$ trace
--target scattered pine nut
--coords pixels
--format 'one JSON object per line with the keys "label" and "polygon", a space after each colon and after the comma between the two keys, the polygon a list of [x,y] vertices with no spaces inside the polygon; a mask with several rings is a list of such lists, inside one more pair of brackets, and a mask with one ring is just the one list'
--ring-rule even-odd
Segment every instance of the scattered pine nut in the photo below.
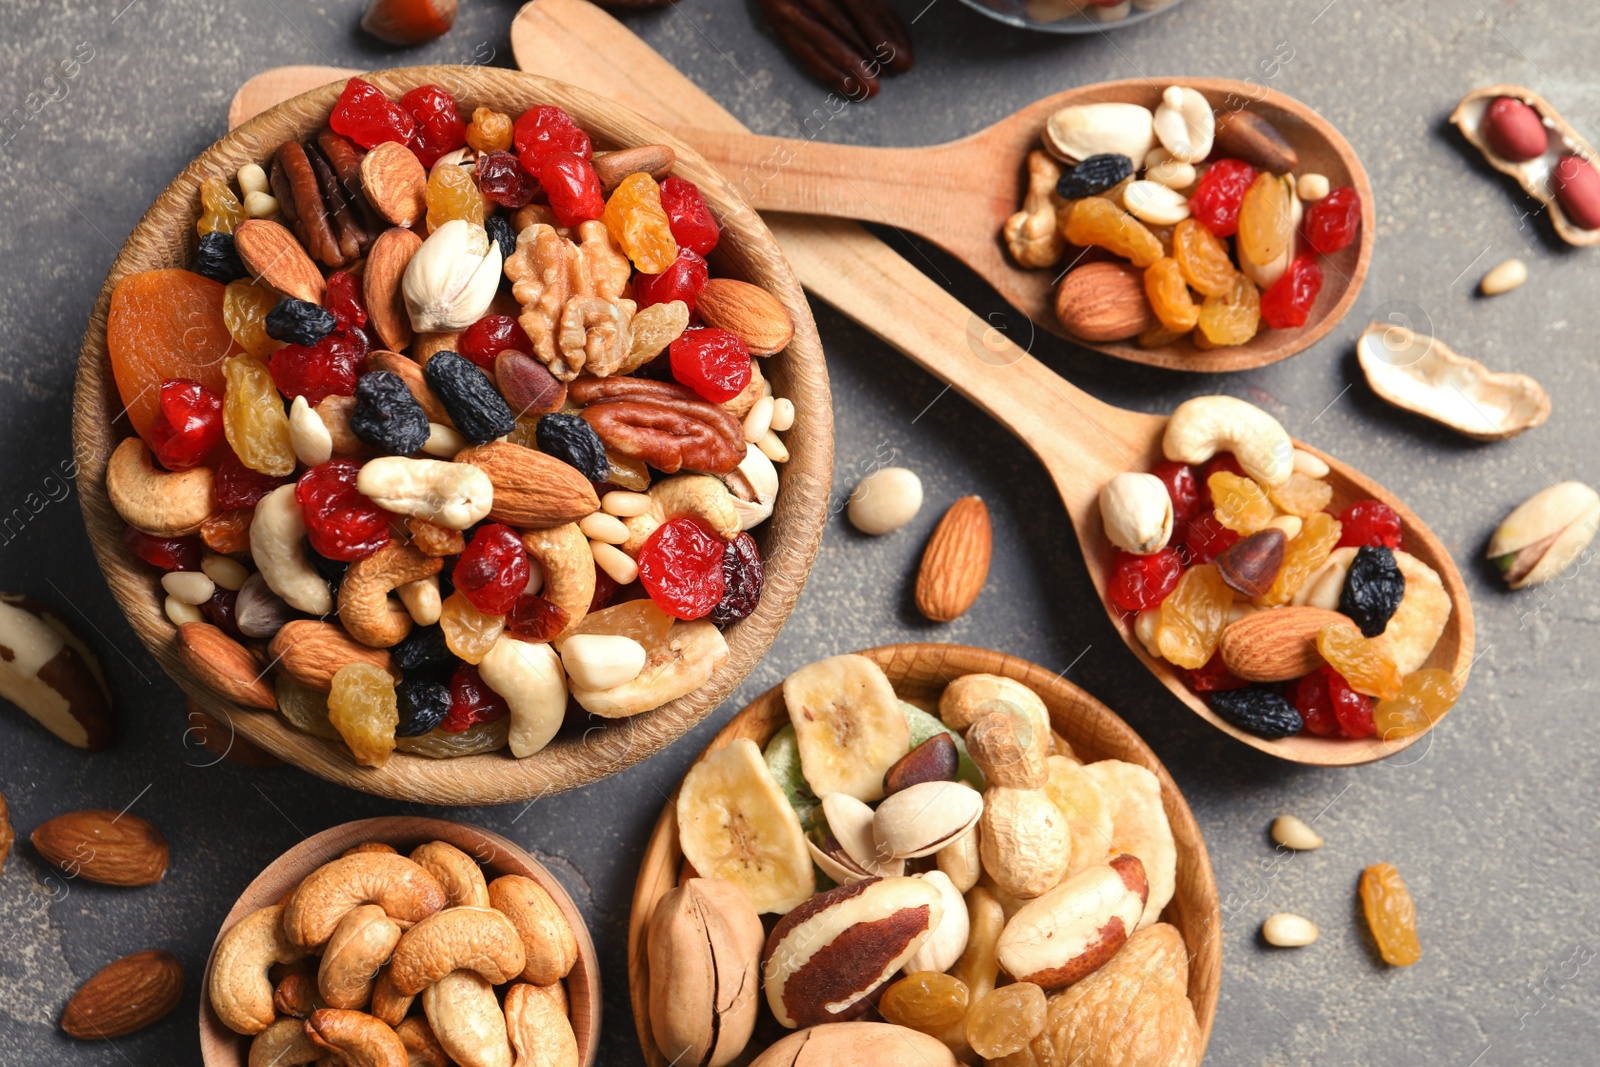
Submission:
{"label": "scattered pine nut", "polygon": [[1309,920],[1291,913],[1277,913],[1268,917],[1262,925],[1262,936],[1269,944],[1279,947],[1303,947],[1313,943],[1319,938],[1319,929]]}
{"label": "scattered pine nut", "polygon": [[1505,261],[1493,268],[1485,275],[1480,284],[1480,292],[1486,296],[1499,295],[1520,287],[1528,278],[1528,269],[1525,263],[1519,259],[1513,258]]}
{"label": "scattered pine nut", "polygon": [[1322,847],[1324,840],[1314,829],[1296,816],[1286,814],[1278,817],[1273,823],[1271,832],[1274,840],[1279,844],[1298,851],[1308,851]]}

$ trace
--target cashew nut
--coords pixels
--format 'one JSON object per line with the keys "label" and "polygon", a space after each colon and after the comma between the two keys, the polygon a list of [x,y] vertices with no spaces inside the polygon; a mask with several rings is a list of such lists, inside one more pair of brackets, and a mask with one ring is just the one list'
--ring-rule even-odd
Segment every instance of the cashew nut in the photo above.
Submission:
{"label": "cashew nut", "polygon": [[331,1008],[325,1008],[313,1013],[303,1024],[306,1035],[315,1046],[338,1055],[340,1063],[346,1067],[409,1067],[405,1047],[392,1028],[370,1015],[359,1011]]}
{"label": "cashew nut", "polygon": [[776,465],[759,448],[749,445],[745,458],[734,471],[721,477],[734,497],[733,503],[743,530],[750,530],[771,516],[780,486]]}
{"label": "cashew nut", "polygon": [[1011,254],[1021,266],[1032,268],[1051,267],[1059,261],[1065,249],[1065,242],[1057,223],[1057,209],[1063,202],[1056,192],[1056,185],[1061,176],[1060,166],[1045,152],[1034,150],[1028,156],[1028,191],[1021,210],[1009,217],[1004,225],[1004,237]]}
{"label": "cashew nut", "polygon": [[[309,971],[296,970],[281,979],[274,988],[273,1001],[275,1010],[280,1014],[303,1019],[319,1008],[327,1006],[320,995],[315,974]],[[309,965],[311,961],[303,960],[301,965]]]}
{"label": "cashew nut", "polygon": [[540,986],[549,986],[568,976],[577,959],[577,941],[572,927],[549,893],[533,879],[518,875],[504,875],[490,883],[488,888],[491,905],[507,918],[517,931],[524,949],[526,962],[520,978]]}
{"label": "cashew nut", "polygon": [[452,529],[465,530],[485,518],[493,506],[493,487],[487,474],[471,464],[437,460],[414,459],[396,456],[378,458],[365,463],[357,478],[357,490],[388,511],[419,517]]}
{"label": "cashew nut", "polygon": [[678,475],[653,484],[647,492],[652,504],[645,513],[625,519],[630,538],[620,546],[630,557],[637,557],[645,542],[662,524],[676,517],[691,516],[707,522],[719,536],[726,540],[731,539],[741,531],[743,524],[732,493],[720,479],[709,475]]}
{"label": "cashew nut", "polygon": [[391,961],[389,971],[394,986],[401,994],[417,994],[452,971],[469,970],[477,972],[494,984],[504,983],[523,971],[526,955],[518,932],[505,915],[491,908],[473,907],[454,907],[436,913],[419,922],[402,936]]}
{"label": "cashew nut", "polygon": [[411,1017],[404,1020],[394,1027],[407,1052],[410,1067],[449,1067],[449,1058],[424,1017]]}
{"label": "cashew nut", "polygon": [[316,1061],[324,1054],[306,1035],[303,1023],[298,1018],[284,1018],[276,1021],[256,1035],[251,1042],[247,1061],[248,1067],[295,1067]]}
{"label": "cashew nut", "polygon": [[348,912],[364,904],[379,904],[389,917],[403,924],[419,923],[445,906],[445,890],[427,870],[408,858],[393,854],[370,852],[342,857],[323,865],[305,879],[289,901],[282,917],[283,928],[291,943],[309,948],[324,945]]}
{"label": "cashew nut", "polygon": [[289,941],[282,926],[285,907],[274,904],[246,915],[222,936],[214,952],[209,984],[210,1000],[220,1020],[237,1033],[248,1035],[260,1033],[274,1022],[273,987],[267,973],[271,965],[294,962],[306,955],[306,950]]}
{"label": "cashew nut", "polygon": [[1268,487],[1277,487],[1288,481],[1293,469],[1294,445],[1286,431],[1276,419],[1256,406],[1230,396],[1213,395],[1193,398],[1179,405],[1169,419],[1163,439],[1163,453],[1168,460],[1200,465],[1220,452],[1232,452],[1248,476]]}
{"label": "cashew nut", "polygon": [[301,508],[295,496],[295,484],[288,484],[273,490],[257,502],[249,532],[252,557],[268,588],[292,607],[312,615],[325,615],[333,610],[333,598],[327,582],[313,569],[307,559],[304,542],[305,530]]}
{"label": "cashew nut", "polygon": [[212,470],[203,466],[177,472],[160,471],[155,465],[150,451],[138,437],[123,440],[110,456],[106,471],[106,487],[113,509],[130,525],[148,535],[159,537],[177,537],[195,533],[212,511]]}
{"label": "cashew nut", "polygon": [[523,532],[522,539],[524,546],[541,568],[544,576],[543,597],[567,612],[568,622],[555,639],[559,639],[577,627],[587,613],[595,589],[595,564],[587,539],[576,523],[568,523],[551,529]]}
{"label": "cashew nut", "polygon": [[513,756],[520,759],[538,752],[548,745],[564,721],[567,704],[567,686],[560,659],[549,643],[529,643],[502,634],[478,664],[482,680],[507,702],[511,721],[508,743]]}
{"label": "cashew nut", "polygon": [[491,984],[475,971],[463,970],[447,974],[425,990],[422,995],[424,1012],[436,1038],[450,1058],[463,1067],[512,1067],[512,1054],[504,1017]]}
{"label": "cashew nut", "polygon": [[519,982],[506,992],[504,1014],[510,1040],[517,1054],[515,1067],[578,1067],[580,1060],[576,1039],[569,1018],[557,998],[544,988]]}
{"label": "cashew nut", "polygon": [[397,1027],[410,1011],[414,996],[402,994],[394,987],[388,967],[381,968],[373,987],[370,1008],[370,1013],[387,1024]]}
{"label": "cashew nut", "polygon": [[389,599],[389,593],[403,585],[438,575],[444,560],[425,555],[409,544],[392,541],[375,552],[351,564],[346,571],[340,587],[338,602],[339,619],[351,637],[365,645],[382,648],[397,644],[411,631],[412,617],[405,608]]}
{"label": "cashew nut", "polygon": [[318,992],[329,1007],[347,1009],[359,1008],[369,1001],[377,972],[393,951],[401,936],[401,928],[377,905],[363,905],[353,909],[339,922],[325,947],[317,977]]}
{"label": "cashew nut", "polygon": [[487,885],[481,869],[471,856],[447,842],[436,840],[420,845],[410,853],[410,858],[430,872],[445,889],[448,906],[490,907]]}

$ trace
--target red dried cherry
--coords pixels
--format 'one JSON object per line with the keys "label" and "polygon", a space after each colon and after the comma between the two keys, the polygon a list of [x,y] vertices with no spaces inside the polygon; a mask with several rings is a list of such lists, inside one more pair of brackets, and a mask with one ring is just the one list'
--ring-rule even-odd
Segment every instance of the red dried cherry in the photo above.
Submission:
{"label": "red dried cherry", "polygon": [[389,141],[410,142],[415,132],[415,121],[405,110],[388,100],[376,86],[359,78],[350,78],[340,96],[329,118],[329,126],[335,132],[350,138],[367,150]]}
{"label": "red dried cherry", "polygon": [[1401,520],[1393,508],[1377,500],[1367,499],[1352,503],[1339,514],[1341,532],[1337,547],[1385,547],[1398,550],[1402,542]]}
{"label": "red dried cherry", "polygon": [[1256,169],[1241,160],[1227,158],[1216,161],[1209,166],[1190,198],[1190,213],[1217,237],[1233,236],[1237,231],[1239,211],[1245,194],[1259,175]]}
{"label": "red dried cherry", "polygon": [[144,435],[151,441],[157,459],[167,470],[184,470],[198,466],[212,451],[223,437],[222,402],[220,397],[194,380],[177,378],[163,381],[160,387],[159,411]]}
{"label": "red dried cherry", "polygon": [[500,352],[508,349],[533,354],[533,345],[515,317],[507,315],[491,314],[483,317],[463,331],[457,343],[457,351],[478,366],[490,371]]}
{"label": "red dried cherry", "polygon": [[286,345],[274,352],[269,360],[269,367],[279,391],[289,399],[303,395],[309,404],[314,406],[330,395],[352,396],[368,350],[360,334],[334,333],[326,336],[314,346]]}
{"label": "red dried cherry", "polygon": [[522,541],[508,525],[492,523],[480,527],[455,563],[451,578],[455,586],[479,612],[491,615],[505,615],[514,607],[529,581],[530,567]]}
{"label": "red dried cherry", "polygon": [[346,460],[331,460],[307,470],[296,483],[296,498],[300,505],[311,547],[320,555],[332,560],[355,561],[370,555],[389,541],[391,516],[358,491],[355,485],[361,464]]}
{"label": "red dried cherry", "polygon": [[251,508],[271,491],[287,483],[288,479],[263,474],[245,466],[229,448],[224,448],[214,470],[213,483],[213,501],[220,510],[230,510]]}
{"label": "red dried cherry", "polygon": [[719,404],[735,398],[750,384],[751,376],[749,349],[742,339],[729,331],[713,328],[688,329],[669,345],[670,362],[674,378],[711,402]]}
{"label": "red dried cherry", "polygon": [[539,177],[548,197],[550,206],[561,225],[571,227],[585,221],[600,218],[604,211],[605,201],[598,177],[587,159],[572,153],[558,152],[543,158],[540,162]]}
{"label": "red dried cherry", "polygon": [[1251,683],[1234,675],[1225,665],[1219,653],[1215,653],[1201,668],[1192,670],[1179,668],[1191,689],[1197,692],[1212,692],[1246,688]]}
{"label": "red dried cherry", "polygon": [[1376,733],[1373,702],[1370,698],[1353,690],[1344,677],[1330,666],[1324,666],[1318,670],[1325,672],[1327,689],[1333,711],[1343,736],[1353,739],[1369,737]]}
{"label": "red dried cherry", "polygon": [[710,211],[697,187],[689,181],[673,176],[661,182],[660,193],[661,203],[668,216],[671,232],[680,248],[686,248],[701,256],[709,255],[720,239],[720,228]]}
{"label": "red dried cherry", "polygon": [[1201,487],[1192,468],[1186,464],[1164,460],[1152,468],[1151,473],[1163,482],[1172,503],[1174,532],[1176,538],[1198,512],[1201,499]]}
{"label": "red dried cherry", "polygon": [[1343,249],[1352,243],[1359,229],[1361,218],[1361,203],[1359,195],[1350,186],[1332,190],[1325,198],[1312,204],[1306,214],[1304,228],[1306,239],[1317,252],[1331,254]]}
{"label": "red dried cherry", "polygon": [[327,279],[324,307],[335,319],[338,330],[343,331],[365,327],[368,321],[368,314],[364,301],[362,279],[348,271],[337,271]]}
{"label": "red dried cherry", "polygon": [[504,699],[485,683],[477,666],[462,663],[453,673],[450,680],[450,710],[436,728],[448,733],[460,733],[477,724],[495,721],[509,714],[509,708]]}
{"label": "red dried cherry", "polygon": [[595,590],[588,608],[588,613],[592,613],[609,606],[621,587],[607,572],[597,566],[595,570]]}
{"label": "red dried cherry", "polygon": [[143,561],[164,571],[193,571],[199,569],[204,547],[199,537],[161,538],[146,534],[128,525],[121,534],[125,545]]}
{"label": "red dried cherry", "polygon": [[640,310],[655,304],[666,303],[677,300],[685,302],[690,312],[694,311],[699,295],[709,279],[708,265],[702,256],[680,245],[677,257],[665,271],[657,275],[643,274],[636,275],[633,282],[634,293]]}
{"label": "red dried cherry", "polygon": [[1288,697],[1300,713],[1307,731],[1317,736],[1328,737],[1338,737],[1343,735],[1329,693],[1328,676],[1332,669],[1324,666],[1290,683]]}
{"label": "red dried cherry", "polygon": [[476,177],[481,193],[495,203],[510,209],[520,208],[532,202],[542,189],[539,180],[525,169],[513,154],[502,151],[493,151],[479,158],[476,168]]}
{"label": "red dried cherry", "polygon": [[1185,562],[1189,567],[1212,562],[1217,556],[1241,539],[1239,534],[1225,527],[1210,513],[1202,513],[1190,522],[1185,532],[1183,547]]}
{"label": "red dried cherry", "polygon": [[1276,329],[1298,328],[1304,325],[1323,284],[1323,274],[1315,260],[1308,256],[1297,256],[1290,263],[1285,272],[1261,297],[1260,313],[1263,319],[1269,327]]}
{"label": "red dried cherry", "polygon": [[536,106],[523,113],[514,123],[513,138],[516,149],[524,164],[532,172],[537,173],[544,160],[554,154],[573,154],[587,161],[593,154],[589,137],[564,109],[553,106]]}
{"label": "red dried cherry", "polygon": [[541,596],[533,594],[524,594],[518,597],[506,616],[505,630],[511,636],[534,643],[550,641],[565,628],[569,620],[569,612]]}
{"label": "red dried cherry", "polygon": [[722,563],[725,543],[703,520],[691,517],[679,517],[666,522],[649,537],[640,551],[638,562],[640,579],[651,599],[666,612],[680,619],[689,620],[704,617],[716,607],[723,596],[725,583]]}
{"label": "red dried cherry", "polygon": [[415,121],[415,132],[409,145],[425,167],[431,167],[442,156],[466,145],[466,128],[452,97],[438,86],[429,84],[410,90],[401,97],[399,105]]}
{"label": "red dried cherry", "polygon": [[1175,588],[1182,574],[1182,565],[1178,554],[1173,548],[1165,548],[1151,555],[1139,555],[1119,550],[1114,560],[1108,583],[1108,593],[1113,605],[1125,612],[1137,612],[1158,606]]}

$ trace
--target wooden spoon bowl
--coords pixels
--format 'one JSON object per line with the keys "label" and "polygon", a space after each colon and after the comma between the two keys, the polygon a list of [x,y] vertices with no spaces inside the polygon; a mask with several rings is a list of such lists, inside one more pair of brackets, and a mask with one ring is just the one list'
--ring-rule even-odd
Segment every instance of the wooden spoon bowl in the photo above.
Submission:
{"label": "wooden spoon bowl", "polygon": [[[1055,672],[1003,653],[966,646],[934,643],[910,643],[873,648],[862,653],[882,666],[899,697],[928,709],[935,708],[942,689],[955,678],[974,673],[996,674],[1017,680],[1034,690],[1048,707],[1054,730],[1065,738],[1084,763],[1113,758],[1145,767],[1159,778],[1164,806],[1177,846],[1177,884],[1175,896],[1160,917],[1180,930],[1190,954],[1188,993],[1202,1033],[1202,1053],[1214,1021],[1221,972],[1221,918],[1216,883],[1201,832],[1188,805],[1162,764],[1136,732],[1111,710]],[[686,868],[677,833],[676,789],[659,817],[640,865],[629,923],[628,949],[630,998],[644,1056],[651,1067],[669,1067],[654,1041],[649,1016],[649,973],[646,945],[647,926],[660,898],[678,884]],[[712,739],[700,759],[742,737],[764,747],[789,721],[780,684],[760,696],[738,714]],[[766,1016],[757,1027],[755,1042],[776,1023]]]}
{"label": "wooden spoon bowl", "polygon": [[134,272],[192,264],[200,181],[211,174],[230,178],[244,163],[264,161],[287,139],[305,140],[324,126],[343,82],[321,85],[252,118],[204,152],[163,192],[130,235],[102,287],[80,354],[73,431],[82,504],[89,535],[109,584],[137,634],[169,674],[209,711],[227,718],[251,741],[304,770],[351,788],[399,799],[442,804],[506,803],[561,792],[618,772],[670,744],[717,706],[764,655],[795,603],[817,551],[827,514],[832,462],[832,417],[825,362],[805,297],[772,236],[756,214],[743,208],[729,184],[691,149],[626,109],[589,92],[517,71],[466,66],[424,66],[367,75],[393,99],[415,86],[438,83],[452,93],[464,114],[485,105],[516,114],[535,104],[559,104],[590,132],[597,149],[669,142],[677,153],[676,172],[698,185],[723,225],[723,238],[711,257],[713,274],[751,281],[776,295],[795,320],[794,340],[785,352],[762,363],[778,394],[793,399],[797,413],[774,516],[756,532],[766,568],[766,584],[756,613],[727,630],[730,659],[705,687],[653,711],[569,732],[537,755],[516,761],[506,751],[440,760],[396,752],[382,769],[359,768],[343,745],[299,732],[277,715],[232,704],[197,680],[179,660],[175,627],[166,619],[158,573],[135,557],[120,539],[124,524],[111,506],[105,488],[106,459],[129,431],[106,351],[106,325],[111,293],[119,281]]}
{"label": "wooden spoon bowl", "polygon": [[[378,817],[344,823],[311,836],[278,857],[246,887],[221,924],[217,939],[246,915],[277,902],[318,867],[364,841],[387,844],[403,854],[428,841],[439,840],[453,845],[477,859],[488,880],[510,873],[531,878],[547,891],[571,926],[577,941],[577,961],[565,981],[569,1004],[569,1015],[577,1041],[580,1067],[591,1067],[596,1059],[600,1035],[601,999],[600,966],[593,942],[582,916],[559,881],[526,851],[500,835],[463,823],[420,817]],[[210,956],[200,986],[200,1043],[204,1067],[246,1067],[250,1042],[224,1025],[211,1007],[209,995],[211,960]]]}

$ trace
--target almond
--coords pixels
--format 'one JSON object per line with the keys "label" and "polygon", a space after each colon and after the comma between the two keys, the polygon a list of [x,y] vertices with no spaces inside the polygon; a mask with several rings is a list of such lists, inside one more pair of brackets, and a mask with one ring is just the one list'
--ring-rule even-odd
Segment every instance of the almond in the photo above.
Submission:
{"label": "almond", "polygon": [[1314,607],[1285,607],[1254,612],[1228,626],[1221,637],[1220,652],[1224,663],[1233,674],[1248,681],[1261,682],[1285,681],[1302,676],[1322,664],[1323,660],[1316,647],[1315,638],[1321,627],[1332,622],[1349,622],[1344,616],[1336,612]]}
{"label": "almond", "polygon": [[342,666],[362,660],[392,672],[389,652],[360,645],[339,626],[315,620],[302,619],[288,623],[277,632],[269,647],[270,656],[282,671],[299,684],[326,693],[330,691],[333,676]]}
{"label": "almond", "polygon": [[771,294],[759,286],[732,278],[713,278],[703,287],[695,307],[696,312],[706,325],[726,330],[741,337],[753,355],[769,356],[784,350],[793,336],[793,322],[786,308]]}
{"label": "almond", "polygon": [[410,228],[423,218],[427,209],[426,197],[428,174],[418,157],[402,143],[391,141],[377,145],[366,153],[360,163],[360,177],[367,200],[381,216],[398,227]]}
{"label": "almond", "polygon": [[169,851],[164,837],[147,821],[131,813],[92,809],[60,815],[35,828],[30,838],[34,847],[43,858],[72,876],[79,876],[96,883],[128,887],[151,885],[161,880],[168,865]]}
{"label": "almond", "polygon": [[363,276],[363,289],[371,326],[385,346],[397,352],[411,343],[413,331],[401,290],[401,282],[406,269],[422,242],[420,237],[408,229],[394,227],[379,235],[370,248]]}
{"label": "almond", "polygon": [[597,153],[593,156],[592,164],[604,192],[607,196],[627,177],[635,173],[646,172],[659,181],[669,174],[675,162],[675,153],[671,147],[664,145],[643,145],[614,151]]}
{"label": "almond", "polygon": [[70,999],[61,1018],[61,1028],[72,1037],[87,1040],[116,1038],[144,1028],[163,1018],[177,1006],[183,994],[184,978],[182,965],[176,957],[166,952],[151,950],[124,957],[109,964],[87,980]]}
{"label": "almond", "polygon": [[1145,294],[1142,270],[1121,262],[1096,262],[1072,270],[1062,282],[1056,294],[1055,309],[1059,322],[1068,333],[1081,340],[1098,343],[1123,340],[1135,336],[1157,322]]}
{"label": "almond", "polygon": [[402,379],[412,396],[422,408],[430,422],[455,428],[442,402],[427,383],[421,366],[409,357],[397,352],[381,350],[371,352],[366,361],[366,368],[369,372],[383,370],[393,372]]}
{"label": "almond", "polygon": [[249,219],[238,225],[234,234],[236,250],[243,264],[256,279],[285,295],[320,304],[324,298],[325,284],[322,274],[290,231],[278,223],[262,219]]}
{"label": "almond", "polygon": [[1216,120],[1213,157],[1233,157],[1274,174],[1290,174],[1299,167],[1298,155],[1292,146],[1267,120],[1249,110],[1237,110],[1221,114]]}
{"label": "almond", "polygon": [[579,471],[555,457],[509,442],[494,442],[464,450],[455,457],[456,462],[471,464],[484,472],[494,487],[494,498],[488,519],[528,530],[544,530],[574,522],[599,510],[599,501],[592,485]]}
{"label": "almond", "polygon": [[272,686],[265,679],[265,671],[248,650],[216,626],[207,623],[193,622],[179,627],[177,650],[179,658],[195,677],[209,689],[231,701],[250,707],[272,710],[277,706]]}
{"label": "almond", "polygon": [[956,501],[945,514],[929,542],[923,556],[916,584],[915,597],[918,608],[931,620],[946,623],[967,611],[980,595],[986,581],[992,552],[992,534],[989,514],[980,496],[967,496]]}

